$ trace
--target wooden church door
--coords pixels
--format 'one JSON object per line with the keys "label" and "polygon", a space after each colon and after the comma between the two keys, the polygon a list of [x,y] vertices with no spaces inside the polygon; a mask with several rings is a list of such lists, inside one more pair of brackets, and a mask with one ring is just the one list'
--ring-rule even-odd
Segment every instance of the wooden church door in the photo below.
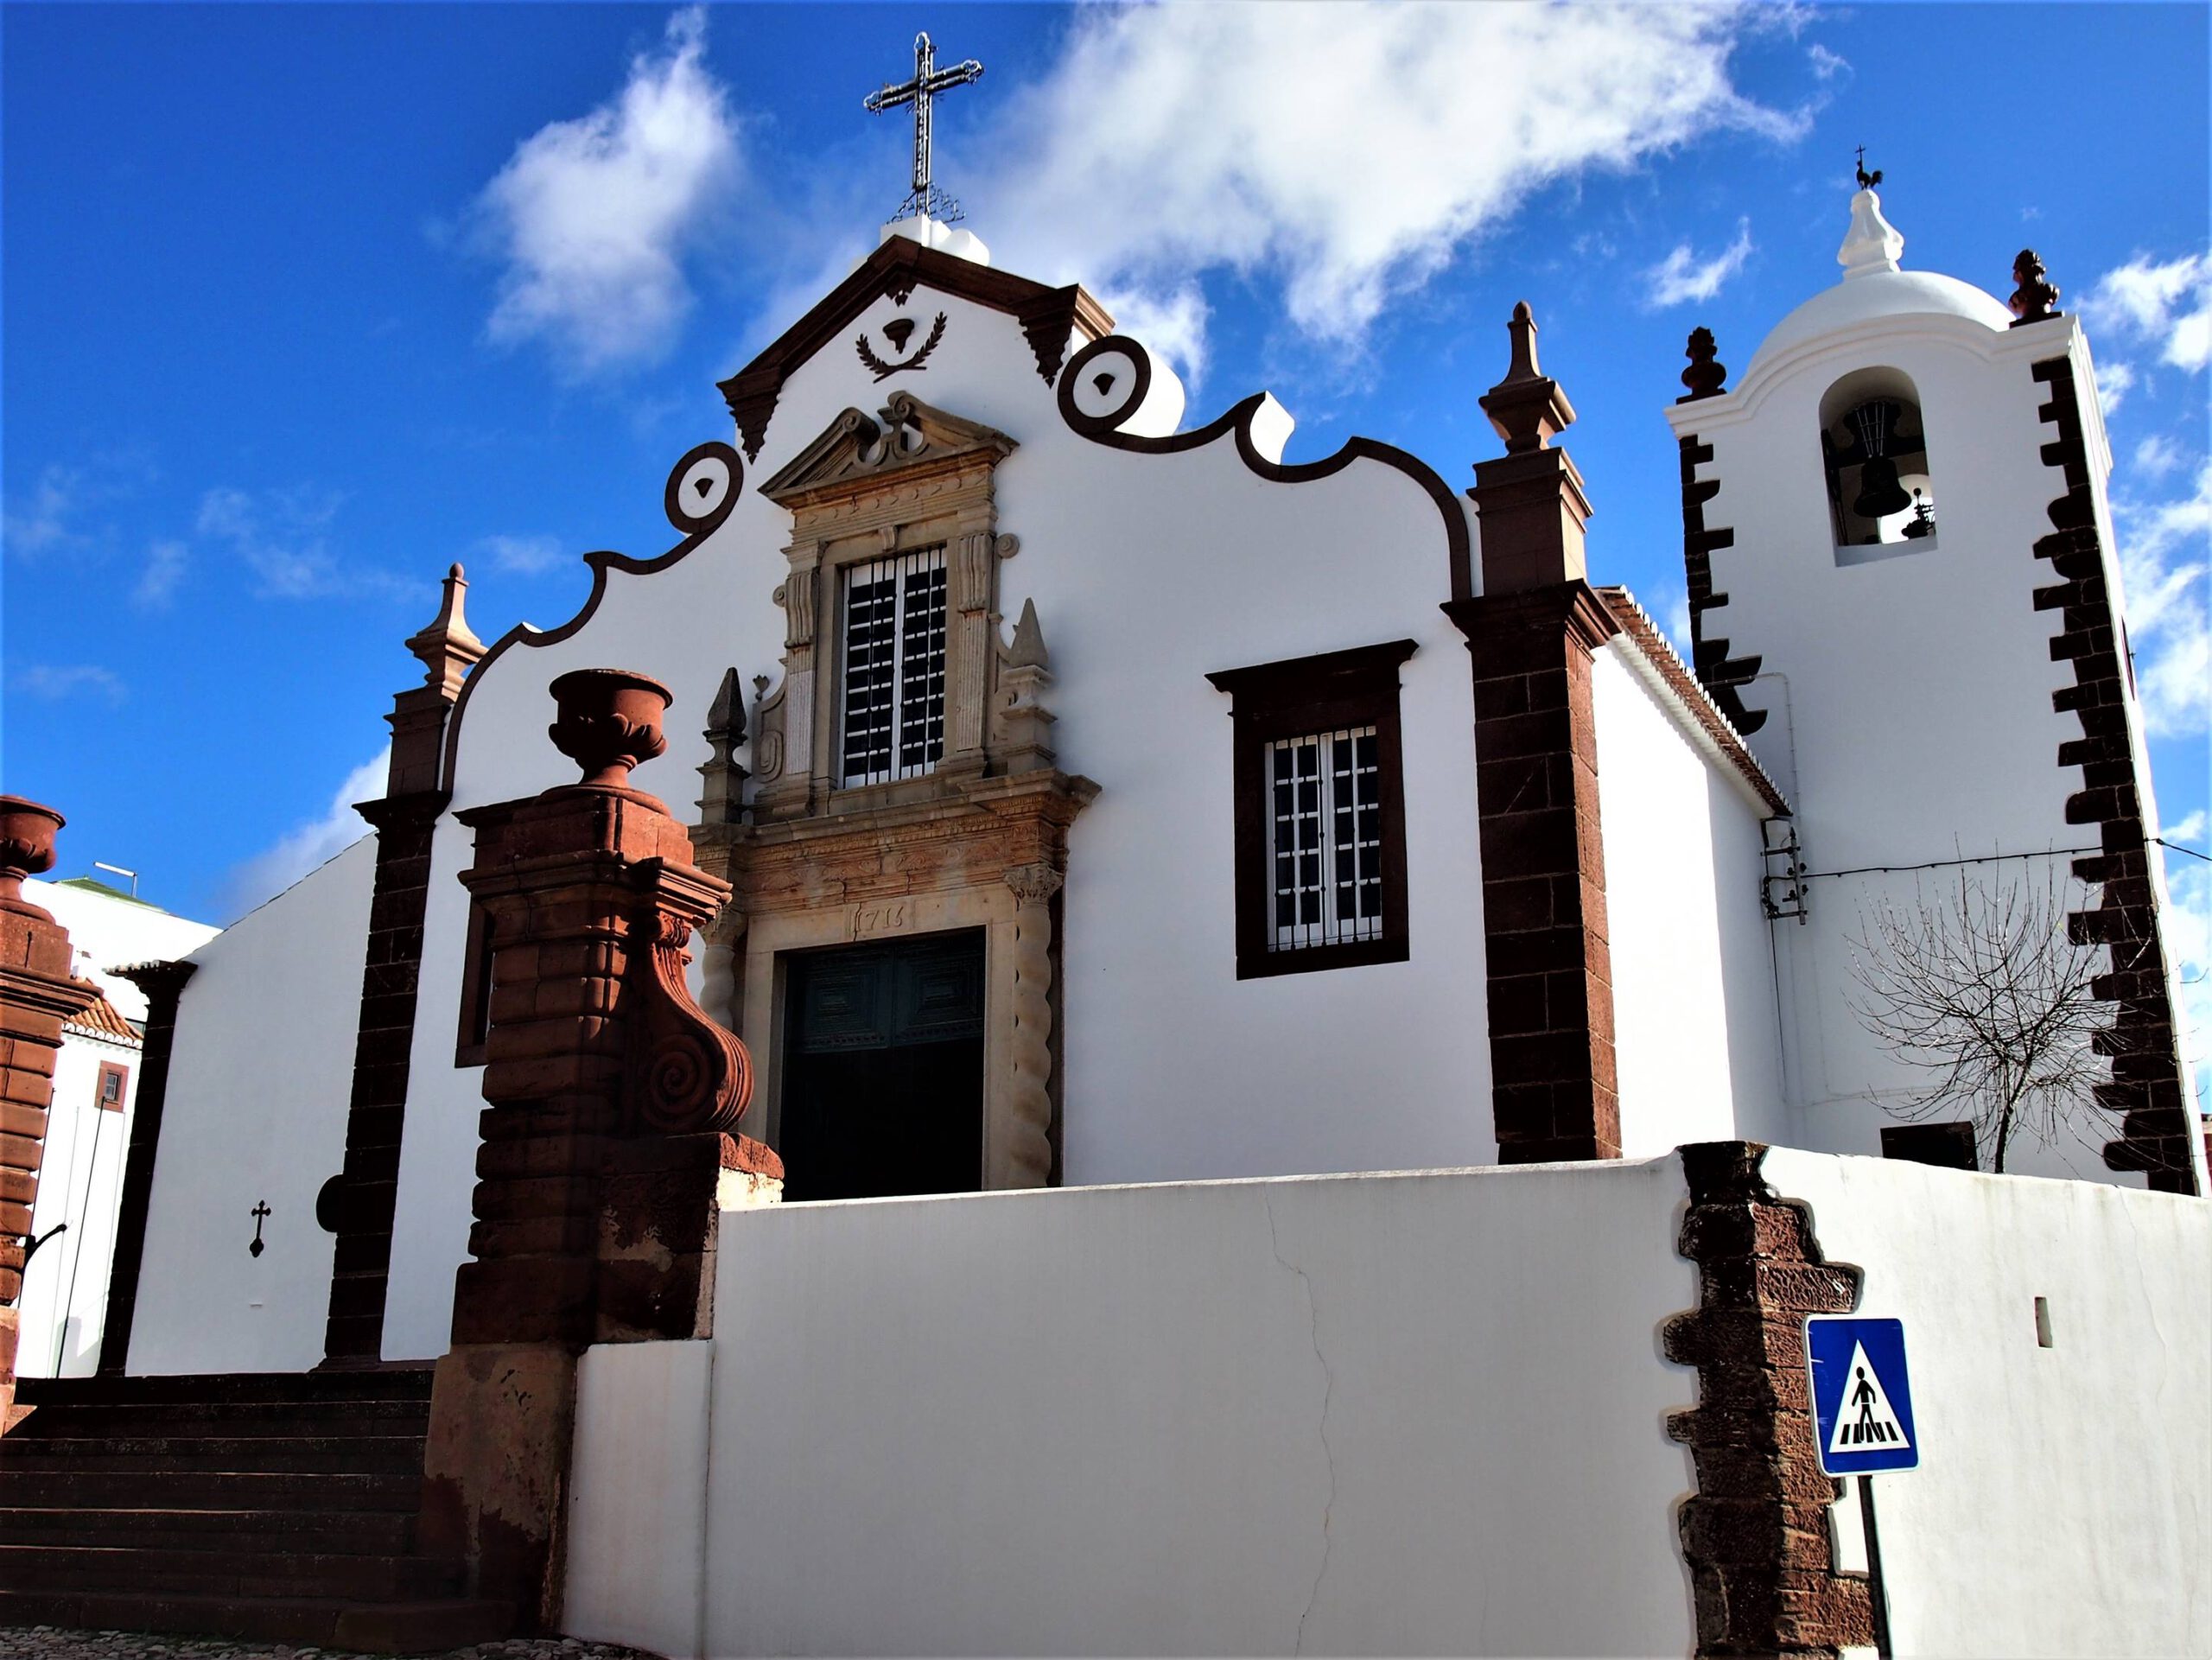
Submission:
{"label": "wooden church door", "polygon": [[787,957],[786,1010],[779,1149],[787,1169],[785,1197],[791,1201],[979,1190],[982,1186],[984,981],[984,933],[974,930],[793,954]]}

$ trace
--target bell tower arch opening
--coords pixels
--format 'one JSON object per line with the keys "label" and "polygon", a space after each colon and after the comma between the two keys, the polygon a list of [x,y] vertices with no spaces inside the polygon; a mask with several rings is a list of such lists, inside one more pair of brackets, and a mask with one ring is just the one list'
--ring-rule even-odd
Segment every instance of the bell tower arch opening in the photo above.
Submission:
{"label": "bell tower arch opening", "polygon": [[1873,367],[1853,372],[1835,382],[1823,396],[1820,407],[1821,436],[1836,563],[1848,565],[1932,548],[1936,532],[1935,493],[1919,393],[1908,376],[1891,367]]}

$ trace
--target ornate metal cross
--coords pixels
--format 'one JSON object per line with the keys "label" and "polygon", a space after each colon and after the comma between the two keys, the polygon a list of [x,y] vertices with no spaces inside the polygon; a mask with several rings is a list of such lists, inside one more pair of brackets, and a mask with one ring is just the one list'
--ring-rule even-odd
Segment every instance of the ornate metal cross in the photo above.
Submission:
{"label": "ornate metal cross", "polygon": [[256,1234],[249,1247],[250,1255],[257,1258],[265,1248],[262,1235],[262,1227],[267,1218],[273,1213],[264,1200],[261,1200],[250,1213],[256,1220]]}
{"label": "ornate metal cross", "polygon": [[933,217],[949,225],[964,217],[957,200],[934,187],[931,177],[932,105],[936,95],[979,79],[984,67],[977,60],[966,60],[942,72],[936,70],[933,43],[925,31],[915,37],[915,74],[912,80],[899,86],[886,86],[866,97],[863,106],[871,113],[880,113],[911,104],[914,106],[915,133],[911,192],[893,216],[894,219],[918,216]]}

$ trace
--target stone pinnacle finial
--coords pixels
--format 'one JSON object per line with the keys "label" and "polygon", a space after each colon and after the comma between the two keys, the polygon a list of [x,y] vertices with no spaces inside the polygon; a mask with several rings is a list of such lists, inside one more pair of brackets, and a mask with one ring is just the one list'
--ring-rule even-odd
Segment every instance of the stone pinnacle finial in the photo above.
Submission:
{"label": "stone pinnacle finial", "polygon": [[434,620],[405,642],[407,649],[426,665],[426,684],[441,690],[448,700],[455,698],[467,670],[485,655],[487,647],[467,626],[464,614],[464,595],[467,585],[461,563],[454,563],[443,580],[442,607]]}
{"label": "stone pinnacle finial", "polygon": [[2059,314],[2056,303],[2062,290],[2048,280],[2046,270],[2038,254],[2032,249],[2022,249],[2013,263],[2012,272],[2017,286],[2008,302],[2014,317],[2013,327],[2044,321]]}
{"label": "stone pinnacle finial", "polygon": [[1541,449],[1576,418],[1571,405],[1557,383],[1542,374],[1537,360],[1537,326],[1530,306],[1524,300],[1516,303],[1508,325],[1511,346],[1508,375],[1478,401],[1511,455]]}
{"label": "stone pinnacle finial", "polygon": [[1701,326],[1694,329],[1688,335],[1685,355],[1690,362],[1679,378],[1688,391],[1676,402],[1684,403],[1722,395],[1725,387],[1727,368],[1717,360],[1717,343],[1711,329]]}

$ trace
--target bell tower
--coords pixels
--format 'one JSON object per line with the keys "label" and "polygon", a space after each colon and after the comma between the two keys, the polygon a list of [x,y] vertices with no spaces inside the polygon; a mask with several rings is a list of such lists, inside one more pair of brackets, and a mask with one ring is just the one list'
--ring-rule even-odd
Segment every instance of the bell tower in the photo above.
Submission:
{"label": "bell tower", "polygon": [[2056,894],[2076,944],[2112,949],[2094,989],[2110,1021],[2096,1040],[2113,1075],[2097,1091],[2104,1156],[2072,1148],[2006,1165],[2043,1174],[2104,1174],[2201,1192],[2204,1162],[2175,1049],[2171,966],[2159,931],[2164,900],[2146,840],[2158,832],[2126,633],[2106,482],[2111,467],[2088,340],[2030,251],[2019,256],[2012,305],[1954,277],[1904,268],[1901,235],[1862,165],[1838,260],[1841,278],[1790,312],[1765,338],[1732,389],[1709,332],[1692,335],[1687,395],[1668,412],[1682,452],[1685,549],[1697,671],[1792,803],[1792,820],[1770,826],[1770,878],[1791,1089],[1808,1147],[1872,1154],[1913,1080],[1849,1014],[1866,917],[1884,905],[1911,907],[1939,881],[2037,886]]}

